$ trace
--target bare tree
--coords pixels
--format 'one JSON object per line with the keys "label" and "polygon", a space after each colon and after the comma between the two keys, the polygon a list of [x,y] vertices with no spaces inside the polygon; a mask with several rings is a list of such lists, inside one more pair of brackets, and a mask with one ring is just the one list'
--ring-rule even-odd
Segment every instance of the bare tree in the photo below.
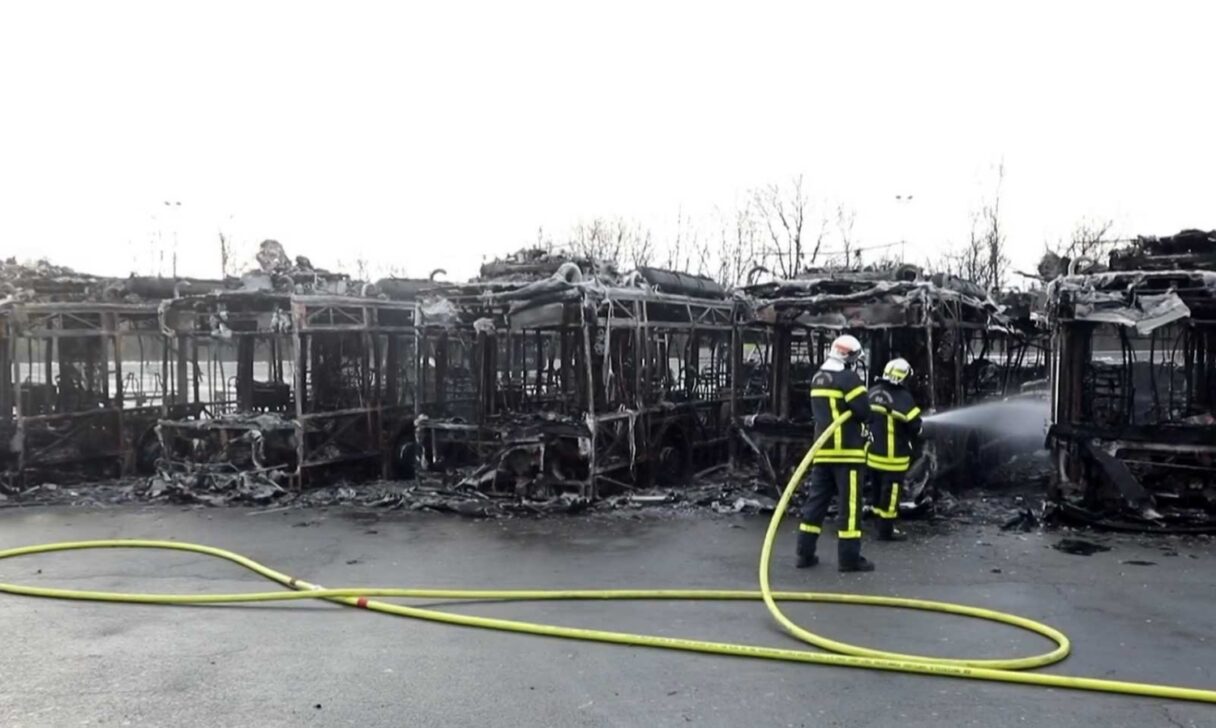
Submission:
{"label": "bare tree", "polygon": [[653,236],[650,230],[637,221],[628,221],[623,218],[618,217],[611,222],[611,235],[612,241],[610,248],[615,251],[618,257],[614,262],[618,265],[628,264],[635,268],[650,265],[654,253]]}
{"label": "bare tree", "polygon": [[980,212],[973,214],[969,240],[963,245],[942,255],[934,267],[941,271],[973,282],[987,290],[998,290],[1004,286],[1010,264],[1006,251],[1006,239],[1001,211],[1001,199],[1004,176],[1003,160],[998,166],[996,183],[992,198],[982,204]]}
{"label": "bare tree", "polygon": [[677,210],[676,226],[674,235],[666,250],[666,256],[665,267],[670,270],[689,271],[693,268],[694,255],[699,260],[701,256],[701,249],[705,247],[701,239],[700,231],[691,218],[685,215],[682,207]]}
{"label": "bare tree", "polygon": [[[696,269],[695,271],[697,275],[708,276],[711,269],[713,254],[709,237],[702,238],[698,235],[692,246],[692,255],[696,262]],[[688,272],[693,272],[691,265],[687,267]]]}
{"label": "bare tree", "polygon": [[683,247],[683,238],[681,233],[677,231],[675,236],[666,248],[666,254],[664,267],[670,270],[678,270],[684,261],[682,257],[684,253]]}
{"label": "bare tree", "polygon": [[1081,258],[1095,259],[1114,240],[1109,236],[1113,226],[1113,221],[1109,219],[1096,220],[1088,218],[1083,218],[1075,224],[1068,242],[1058,241],[1054,246],[1048,242],[1044,242],[1044,251],[1033,273],[1027,272],[1021,275],[1043,281],[1049,281],[1066,274],[1072,261]]}
{"label": "bare tree", "polygon": [[[856,215],[855,210],[847,209],[843,204],[837,207],[835,224],[841,241],[843,266],[847,268],[851,266],[860,264],[860,250],[854,251],[854,238],[853,231]],[[857,259],[854,261],[854,252],[856,252]]]}
{"label": "bare tree", "polygon": [[803,177],[799,175],[786,187],[774,183],[752,194],[755,210],[769,236],[778,274],[788,278],[796,276],[806,267],[815,263],[826,232],[826,219],[814,241],[807,241],[804,236],[809,206],[809,200],[804,190]]}
{"label": "bare tree", "polygon": [[[1004,286],[1010,263],[1006,250],[1006,239],[1001,216],[1001,199],[1004,176],[1004,165],[1003,161],[998,165],[996,184],[992,199],[984,205],[980,213],[981,229],[980,234],[983,262],[977,276],[970,279],[989,290],[1000,289]],[[975,234],[973,230],[972,245],[974,245]]]}
{"label": "bare tree", "polygon": [[990,280],[991,270],[989,266],[987,239],[977,228],[979,220],[973,217],[969,239],[965,244],[953,250],[945,252],[935,264],[932,263],[927,267],[977,283],[987,289],[991,287]]}
{"label": "bare tree", "polygon": [[596,217],[589,222],[579,223],[572,231],[569,248],[573,253],[615,266],[630,264],[635,267],[649,265],[654,253],[653,234],[639,222],[632,222],[620,217],[610,218]]}
{"label": "bare tree", "polygon": [[221,267],[221,278],[226,279],[229,275],[229,267],[232,253],[231,242],[223,231],[219,231],[218,235],[220,247]]}
{"label": "bare tree", "polygon": [[732,278],[731,264],[733,259],[733,246],[728,221],[722,210],[718,208],[717,212],[718,224],[718,235],[719,243],[717,257],[717,267],[715,272],[714,279],[724,286],[729,286],[733,283]]}
{"label": "bare tree", "polygon": [[1097,220],[1083,218],[1074,227],[1069,244],[1065,249],[1064,256],[1069,258],[1084,257],[1090,257],[1097,253],[1110,242],[1108,237],[1113,227],[1113,221],[1109,219]]}
{"label": "bare tree", "polygon": [[620,240],[617,235],[612,222],[603,218],[597,217],[588,222],[580,222],[574,228],[570,242],[570,249],[577,255],[615,265],[620,260],[622,249]]}
{"label": "bare tree", "polygon": [[752,203],[748,201],[728,215],[719,210],[719,246],[715,279],[725,287],[737,286],[745,282],[747,276],[755,267],[764,265],[761,251],[763,244],[755,217]]}
{"label": "bare tree", "polygon": [[234,243],[229,234],[225,232],[225,227],[231,224],[236,214],[230,214],[225,221],[218,226],[217,231],[219,239],[221,270],[221,278],[226,278],[231,274],[237,274],[240,272],[234,269],[236,264]]}
{"label": "bare tree", "polygon": [[653,236],[650,230],[638,224],[630,230],[625,247],[633,268],[645,267],[651,264],[654,251]]}

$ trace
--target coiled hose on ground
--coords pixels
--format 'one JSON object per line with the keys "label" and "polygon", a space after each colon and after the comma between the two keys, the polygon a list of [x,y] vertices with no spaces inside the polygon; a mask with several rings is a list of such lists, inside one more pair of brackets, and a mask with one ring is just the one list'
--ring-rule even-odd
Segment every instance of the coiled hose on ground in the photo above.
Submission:
{"label": "coiled hose on ground", "polygon": [[[762,547],[759,568],[760,590],[619,589],[615,590],[469,590],[409,588],[326,588],[283,574],[232,551],[196,544],[154,540],[123,539],[52,543],[0,550],[0,559],[53,552],[105,548],[146,548],[193,552],[228,560],[282,585],[288,590],[229,594],[167,594],[107,592],[38,587],[0,583],[0,591],[21,596],[108,602],[180,605],[320,599],[388,614],[449,624],[561,638],[842,667],[859,668],[1201,702],[1216,703],[1216,690],[1071,676],[1027,671],[1062,661],[1070,652],[1070,640],[1056,629],[1027,618],[983,608],[929,600],[836,593],[772,591],[768,576],[773,544],[789,502],[810,465],[812,456],[849,416],[846,412],[815,441],[790,479],[769,524]],[[372,598],[521,601],[552,600],[712,600],[763,601],[774,618],[792,635],[819,650],[790,649],[569,627],[454,613],[381,601]],[[942,658],[890,652],[839,642],[803,629],[789,619],[777,604],[783,601],[817,602],[912,609],[985,619],[1019,627],[1056,642],[1055,648],[1039,655],[1001,659]]]}

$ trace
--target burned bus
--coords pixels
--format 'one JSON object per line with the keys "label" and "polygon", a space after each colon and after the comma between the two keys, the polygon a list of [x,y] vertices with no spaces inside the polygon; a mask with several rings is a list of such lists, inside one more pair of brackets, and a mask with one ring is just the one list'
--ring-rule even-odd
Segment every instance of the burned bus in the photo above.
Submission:
{"label": "burned bus", "polygon": [[[814,436],[810,405],[810,382],[834,337],[847,333],[858,337],[867,352],[867,360],[858,371],[867,385],[877,379],[885,362],[899,356],[911,362],[915,376],[906,384],[927,413],[1021,392],[1023,385],[1045,376],[1047,358],[1040,339],[1028,333],[1028,325],[1016,325],[982,288],[953,276],[936,275],[928,278],[915,265],[896,268],[809,271],[801,278],[754,284],[743,289],[750,303],[739,322],[742,364],[736,386],[741,398],[735,421],[746,448],[741,453],[756,458],[762,473],[776,483],[787,477]],[[1010,443],[970,430],[937,432],[911,475],[911,494],[917,494],[930,479],[958,488],[979,481],[980,465],[1006,450]],[[1032,446],[1041,445],[1042,434]]]}
{"label": "burned bus", "polygon": [[730,434],[734,301],[722,287],[706,278],[645,267],[623,276],[593,260],[525,250],[516,255],[485,265],[478,280],[425,295],[420,303],[419,415],[416,432],[419,455],[425,469],[459,473],[459,482],[487,491],[538,497],[564,492],[590,498],[641,483],[681,484],[702,468],[724,461]]}
{"label": "burned bus", "polygon": [[376,286],[350,281],[344,276],[311,269],[277,273],[275,284],[247,280],[243,288],[164,301],[159,308],[160,326],[186,358],[178,373],[181,388],[202,408],[203,418],[165,419],[158,424],[165,476],[199,486],[226,487],[237,481],[297,487],[319,475],[359,478],[412,476],[416,378],[414,281],[383,281]]}
{"label": "burned bus", "polygon": [[52,481],[60,483],[150,472],[156,458],[155,423],[166,416],[189,421],[201,412],[173,375],[180,353],[160,332],[157,301],[184,291],[204,291],[219,282],[152,278],[104,279],[44,264],[33,268],[5,263],[5,286],[13,290],[0,306],[0,456],[4,481],[11,484]]}
{"label": "burned bus", "polygon": [[1105,266],[1083,259],[1071,262],[1069,273],[1050,284],[1047,310],[1053,336],[1050,445],[1054,465],[1052,494],[1070,517],[1126,530],[1216,530],[1216,232],[1186,231],[1166,239],[1144,237],[1111,253]]}

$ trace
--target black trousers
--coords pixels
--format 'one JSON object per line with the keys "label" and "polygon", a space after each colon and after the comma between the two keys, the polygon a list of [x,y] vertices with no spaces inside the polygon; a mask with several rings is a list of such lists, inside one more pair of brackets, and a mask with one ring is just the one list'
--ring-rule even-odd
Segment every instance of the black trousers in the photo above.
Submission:
{"label": "black trousers", "polygon": [[870,469],[870,476],[872,511],[879,519],[893,521],[899,519],[899,501],[902,491],[906,472],[893,472],[875,469]]}
{"label": "black trousers", "polygon": [[872,512],[877,518],[878,528],[880,537],[888,537],[894,532],[895,524],[899,517],[899,503],[904,483],[906,472],[892,472],[871,468],[870,473],[870,485]]}
{"label": "black trousers", "polygon": [[799,541],[799,554],[813,555],[832,497],[839,497],[840,524],[838,530],[838,555],[841,563],[852,563],[860,559],[861,513],[863,498],[863,480],[865,464],[832,464],[820,463],[813,466],[809,480],[809,492],[802,508]]}

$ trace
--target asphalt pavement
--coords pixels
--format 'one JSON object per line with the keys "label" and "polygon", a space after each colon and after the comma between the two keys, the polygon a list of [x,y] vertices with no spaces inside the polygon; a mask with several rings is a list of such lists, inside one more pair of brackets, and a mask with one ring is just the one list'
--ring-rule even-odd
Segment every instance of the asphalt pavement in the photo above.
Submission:
{"label": "asphalt pavement", "polygon": [[[1215,725],[1216,706],[623,647],[483,631],[408,620],[321,603],[196,607],[109,605],[0,596],[0,725],[7,726],[649,726],[972,726]],[[95,538],[174,539],[223,546],[303,579],[329,586],[365,585],[506,588],[753,588],[765,518],[665,512],[476,521],[423,513],[368,513],[339,509],[261,513],[240,509],[124,508],[59,508],[0,509],[0,547]],[[1050,548],[1068,533],[1006,533],[988,526],[911,524],[915,540],[904,544],[865,544],[879,571],[865,576],[834,571],[834,543],[827,539],[824,566],[804,572],[791,568],[792,530],[783,535],[773,578],[778,588],[875,593],[949,600],[996,608],[1047,622],[1071,636],[1075,654],[1051,672],[1214,688],[1216,629],[1216,545],[1211,541],[1079,535],[1111,545],[1111,550],[1081,557]],[[102,551],[47,555],[0,562],[0,581],[101,590],[176,592],[262,590],[271,585],[247,571],[200,555],[141,551]],[[455,604],[453,610],[568,625],[794,647],[758,603],[590,603]],[[852,606],[791,605],[787,612],[800,624],[834,638],[895,650],[953,656],[1004,656],[1043,651],[1043,639],[977,620]]]}

